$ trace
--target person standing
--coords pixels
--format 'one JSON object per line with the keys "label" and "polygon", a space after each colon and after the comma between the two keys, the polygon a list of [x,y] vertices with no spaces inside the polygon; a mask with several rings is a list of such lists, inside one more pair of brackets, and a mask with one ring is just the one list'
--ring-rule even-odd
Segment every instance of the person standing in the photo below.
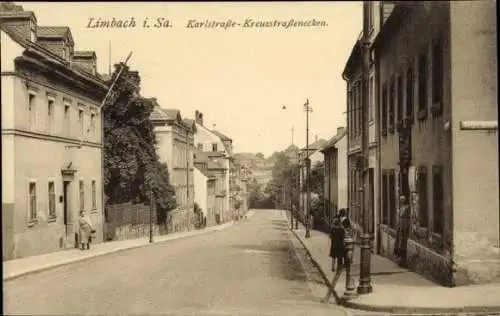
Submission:
{"label": "person standing", "polygon": [[81,246],[81,250],[85,250],[85,244],[88,251],[90,249],[91,235],[93,231],[93,227],[92,223],[90,219],[85,213],[86,212],[82,211],[80,212],[79,225],[79,241]]}
{"label": "person standing", "polygon": [[340,218],[336,216],[333,220],[332,226],[330,230],[330,237],[331,243],[330,252],[330,256],[332,259],[332,271],[335,271],[335,266],[337,262],[337,269],[343,268],[344,254],[345,254],[344,239],[345,232],[340,223]]}
{"label": "person standing", "polygon": [[400,197],[398,215],[398,219],[396,239],[394,249],[394,255],[398,257],[400,262],[398,263],[402,266],[407,266],[407,242],[410,234],[411,224],[411,211],[405,196],[401,195]]}

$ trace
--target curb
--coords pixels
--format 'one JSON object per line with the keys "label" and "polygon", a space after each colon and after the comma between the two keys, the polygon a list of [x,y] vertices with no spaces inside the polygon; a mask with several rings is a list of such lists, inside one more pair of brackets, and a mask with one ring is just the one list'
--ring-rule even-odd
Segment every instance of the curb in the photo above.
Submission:
{"label": "curb", "polygon": [[496,313],[500,312],[500,306],[475,306],[453,307],[445,308],[447,307],[413,307],[391,306],[377,306],[360,303],[356,303],[344,299],[338,296],[338,295],[324,271],[319,264],[314,258],[305,244],[293,229],[290,229],[305,249],[313,264],[313,265],[317,267],[321,275],[332,292],[337,304],[348,308],[366,311],[375,312],[389,313],[403,315],[414,315],[418,314],[423,315],[449,314],[478,313]]}
{"label": "curb", "polygon": [[210,230],[199,231],[199,233],[181,236],[176,236],[170,239],[132,246],[124,248],[115,249],[107,252],[93,254],[86,257],[78,258],[60,262],[48,266],[44,266],[27,271],[5,277],[3,277],[3,282],[13,280],[24,276],[41,272],[60,267],[74,263],[81,262],[98,257],[104,256],[110,254],[112,254],[143,247],[151,246],[175,240],[192,237],[208,233],[212,233],[220,231],[224,229],[233,225],[235,223],[233,221],[217,226]]}

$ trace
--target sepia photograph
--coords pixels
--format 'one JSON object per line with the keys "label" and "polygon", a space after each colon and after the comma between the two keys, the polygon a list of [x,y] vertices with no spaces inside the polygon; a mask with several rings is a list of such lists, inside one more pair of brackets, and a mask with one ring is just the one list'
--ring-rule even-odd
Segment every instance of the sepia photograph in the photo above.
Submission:
{"label": "sepia photograph", "polygon": [[461,1],[253,1],[50,2],[0,1],[0,68],[1,72],[3,315],[356,316],[407,315],[500,315],[500,195],[499,182],[497,4],[495,0]]}

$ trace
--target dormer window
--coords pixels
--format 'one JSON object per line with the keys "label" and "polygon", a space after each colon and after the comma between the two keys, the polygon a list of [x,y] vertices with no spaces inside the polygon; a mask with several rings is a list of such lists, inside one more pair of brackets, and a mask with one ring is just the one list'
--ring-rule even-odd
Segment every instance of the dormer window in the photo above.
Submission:
{"label": "dormer window", "polygon": [[31,42],[35,42],[36,40],[36,31],[35,27],[36,29],[35,23],[32,22],[34,21],[30,21],[30,40]]}

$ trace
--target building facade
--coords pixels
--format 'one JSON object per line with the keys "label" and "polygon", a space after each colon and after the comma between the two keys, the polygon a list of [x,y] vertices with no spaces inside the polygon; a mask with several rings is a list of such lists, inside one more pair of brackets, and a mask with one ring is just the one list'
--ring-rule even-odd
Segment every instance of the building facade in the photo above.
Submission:
{"label": "building facade", "polygon": [[[78,63],[73,63],[75,56],[74,43],[68,27],[50,27],[38,26],[34,12],[25,11],[18,5],[14,11],[5,11],[3,6],[0,12],[2,135],[2,219],[3,261],[56,251],[63,248],[74,247],[77,241],[79,211],[86,211],[96,228],[95,243],[103,242],[103,225],[101,159],[101,119],[99,107],[108,88],[99,76]],[[85,59],[91,69],[95,69],[95,54],[89,59]],[[44,40],[50,36],[51,46]]]}
{"label": "building facade", "polygon": [[[230,162],[232,155],[232,140],[228,139],[220,139],[222,138],[204,125],[203,114],[196,110],[195,115],[196,131],[194,141],[197,150],[201,152],[206,153],[211,161],[209,165],[209,169],[213,169],[216,174],[218,179],[216,182],[216,204],[218,205],[222,203],[219,216],[221,222],[226,222],[231,219],[230,208]],[[221,172],[219,168],[223,169],[223,175],[218,174]],[[223,183],[218,182],[223,181]]]}
{"label": "building facade", "polygon": [[446,285],[455,285],[486,282],[500,275],[499,243],[500,239],[498,157],[498,121],[497,60],[496,5],[494,1],[452,2],[437,2],[425,1],[408,5],[398,3],[385,23],[374,44],[377,72],[378,99],[380,110],[382,207],[380,227],[380,252],[391,258],[393,252],[399,195],[406,196],[410,203],[415,222],[408,245],[408,262],[414,269]]}
{"label": "building facade", "polygon": [[299,186],[300,190],[299,205],[299,216],[302,221],[304,221],[308,212],[307,205],[307,190],[306,186],[307,172],[307,158],[310,162],[310,166],[311,170],[316,164],[324,161],[324,157],[320,150],[321,150],[327,141],[323,139],[318,140],[316,136],[315,141],[309,145],[309,152],[307,152],[307,148],[302,148],[299,153]]}
{"label": "building facade", "polygon": [[324,206],[324,217],[328,225],[330,225],[332,219],[337,213],[339,209],[347,208],[348,204],[347,193],[348,184],[347,177],[348,173],[347,158],[347,130],[343,127],[339,127],[335,136],[330,139],[321,150],[324,156],[325,168],[324,177],[324,197],[325,201]]}
{"label": "building facade", "polygon": [[[346,82],[347,104],[347,113],[348,175],[348,206],[353,225],[357,231],[362,231],[362,209],[363,205],[361,188],[362,184],[362,172],[356,166],[362,155],[362,104],[363,100],[362,89],[362,69],[363,65],[362,44],[363,31],[361,32],[351,52],[342,75]],[[379,162],[377,114],[376,107],[377,90],[375,85],[376,81],[376,68],[372,55],[369,62],[368,102],[368,162],[369,166],[368,181],[368,191],[370,210],[370,233],[373,239],[374,246],[377,247],[378,237],[378,232],[375,228],[379,220],[379,212],[380,186],[378,181],[379,175]],[[394,7],[393,3],[382,1],[370,1],[368,21],[369,27],[369,40],[371,45],[379,32],[381,27]]]}
{"label": "building facade", "polygon": [[150,118],[153,124],[157,142],[157,151],[161,162],[166,163],[170,174],[170,180],[175,189],[176,196],[177,208],[169,212],[171,216],[167,221],[170,230],[176,231],[189,230],[193,228],[194,210],[194,165],[193,161],[194,139],[194,135],[196,132],[196,124],[189,120],[183,120],[179,110],[175,109],[163,109],[156,103]]}

